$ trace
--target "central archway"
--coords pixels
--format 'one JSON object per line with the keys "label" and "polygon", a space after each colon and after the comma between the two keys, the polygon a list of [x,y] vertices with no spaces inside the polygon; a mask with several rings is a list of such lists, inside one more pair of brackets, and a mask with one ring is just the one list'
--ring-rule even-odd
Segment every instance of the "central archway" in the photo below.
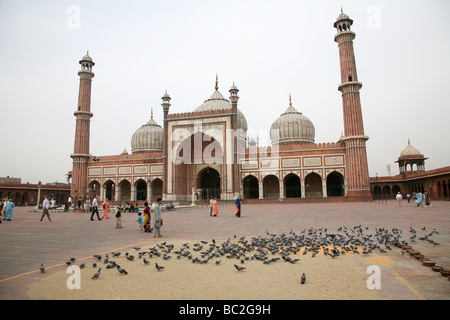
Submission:
{"label": "central archway", "polygon": [[198,185],[202,192],[202,199],[208,199],[215,198],[220,199],[220,175],[218,171],[210,167],[208,167],[198,172]]}

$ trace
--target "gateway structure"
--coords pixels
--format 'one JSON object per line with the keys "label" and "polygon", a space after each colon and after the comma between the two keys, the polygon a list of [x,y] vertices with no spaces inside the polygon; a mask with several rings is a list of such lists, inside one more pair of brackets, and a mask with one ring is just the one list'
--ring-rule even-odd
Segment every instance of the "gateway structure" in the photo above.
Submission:
{"label": "gateway structure", "polygon": [[71,192],[75,199],[97,196],[102,200],[137,202],[152,201],[161,196],[165,201],[180,202],[214,198],[227,200],[236,198],[239,194],[245,199],[274,199],[287,198],[356,201],[366,200],[371,197],[366,150],[367,137],[364,133],[363,119],[359,92],[362,86],[358,79],[353,44],[355,34],[351,29],[353,22],[346,14],[341,13],[334,24],[337,31],[334,40],[338,43],[340,60],[341,82],[337,89],[342,93],[344,126],[344,134],[335,142],[315,143],[315,126],[309,119],[294,107],[290,98],[285,111],[274,121],[270,129],[271,146],[259,147],[254,139],[248,139],[245,106],[239,106],[239,89],[233,84],[225,97],[220,91],[217,76],[213,93],[194,112],[170,113],[171,98],[166,91],[162,97],[163,123],[159,124],[154,120],[152,112],[149,120],[134,133],[131,139],[131,155],[125,149],[122,154],[110,156],[91,156],[89,148],[89,137],[90,120],[92,116],[90,101],[94,62],[88,54],[81,59],[80,82],[78,106],[75,112],[76,122],[75,147],[72,155],[73,163]]}

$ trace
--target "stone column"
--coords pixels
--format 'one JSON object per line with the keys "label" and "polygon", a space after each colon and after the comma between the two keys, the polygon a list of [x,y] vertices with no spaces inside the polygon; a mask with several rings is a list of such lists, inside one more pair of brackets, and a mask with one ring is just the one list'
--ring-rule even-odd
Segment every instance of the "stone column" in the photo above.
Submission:
{"label": "stone column", "polygon": [[[121,187],[117,185],[115,187],[115,201],[121,201]],[[109,200],[111,200],[110,198]]]}
{"label": "stone column", "polygon": [[305,189],[305,182],[304,180],[300,180],[301,196],[301,198],[306,198]]}
{"label": "stone column", "polygon": [[283,199],[285,198],[284,189],[284,185],[283,180],[279,180],[279,198]]}
{"label": "stone column", "polygon": [[132,185],[131,188],[130,201],[134,201],[132,202],[136,201],[137,198],[136,193],[136,186],[134,185]]}
{"label": "stone column", "polygon": [[326,196],[327,198],[327,186],[326,179],[323,179],[322,182],[322,191],[324,199]]}
{"label": "stone column", "polygon": [[259,199],[264,199],[263,192],[263,181],[258,181],[259,191]]}

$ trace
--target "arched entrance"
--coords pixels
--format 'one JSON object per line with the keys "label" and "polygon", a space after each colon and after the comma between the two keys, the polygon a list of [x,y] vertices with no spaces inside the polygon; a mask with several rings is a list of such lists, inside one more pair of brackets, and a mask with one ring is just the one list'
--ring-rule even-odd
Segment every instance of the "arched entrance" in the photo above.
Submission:
{"label": "arched entrance", "polygon": [[277,177],[273,175],[269,175],[264,178],[263,183],[263,191],[264,199],[276,199],[280,198],[279,185],[279,181]]}
{"label": "arched entrance", "polygon": [[88,187],[88,191],[90,195],[90,199],[91,197],[93,199],[95,196],[100,194],[100,183],[98,181],[94,180],[90,182]]}
{"label": "arched entrance", "polygon": [[295,174],[291,173],[284,178],[286,198],[301,197],[301,193],[300,178]]}
{"label": "arched entrance", "polygon": [[155,201],[159,198],[162,198],[163,190],[163,183],[161,179],[157,178],[151,181],[151,197],[150,202],[157,202]]}
{"label": "arched entrance", "polygon": [[243,195],[244,199],[258,199],[259,197],[259,186],[258,181],[256,177],[252,175],[247,175],[243,180]]}
{"label": "arched entrance", "polygon": [[147,200],[147,184],[144,180],[140,179],[135,183],[136,193],[136,200],[139,201],[143,201]]}
{"label": "arched entrance", "polygon": [[319,174],[313,172],[308,174],[305,179],[305,197],[308,198],[320,198],[323,196],[322,189],[322,180]]}
{"label": "arched entrance", "polygon": [[131,185],[129,181],[127,180],[123,180],[119,183],[120,191],[120,199],[118,199],[116,200],[123,201],[130,201],[131,199]]}
{"label": "arched entrance", "polygon": [[339,196],[343,196],[345,195],[344,184],[344,179],[341,173],[339,173],[335,171],[332,171],[327,177],[326,183],[327,185],[327,196],[330,197]]}
{"label": "arched entrance", "polygon": [[208,199],[215,198],[220,199],[220,175],[218,171],[210,167],[207,167],[199,172],[198,177],[198,184],[197,184],[202,191],[202,199]]}
{"label": "arched entrance", "polygon": [[115,199],[115,185],[113,181],[109,180],[104,183],[105,193],[105,200],[107,199],[110,201],[114,201]]}
{"label": "arched entrance", "polygon": [[392,189],[393,194],[395,197],[398,193],[399,191],[401,194],[401,189],[399,185],[394,185]]}
{"label": "arched entrance", "polygon": [[[179,199],[190,199],[192,192],[192,187],[195,186],[197,191],[202,190],[200,198],[204,199],[212,197],[220,198],[220,175],[218,171],[215,173],[208,170],[215,170],[210,167],[204,169],[197,173],[198,165],[203,165],[205,164],[220,167],[224,161],[224,154],[220,143],[212,136],[199,131],[184,138],[176,148],[174,155],[173,153],[175,166],[174,179],[170,182],[175,193]],[[207,176],[211,172],[211,176]]]}

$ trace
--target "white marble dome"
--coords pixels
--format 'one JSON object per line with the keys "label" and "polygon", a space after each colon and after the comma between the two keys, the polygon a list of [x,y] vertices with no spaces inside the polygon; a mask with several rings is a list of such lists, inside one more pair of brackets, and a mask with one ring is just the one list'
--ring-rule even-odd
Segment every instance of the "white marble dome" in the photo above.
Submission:
{"label": "white marble dome", "polygon": [[270,138],[273,145],[292,143],[305,144],[310,143],[314,143],[315,139],[315,128],[312,122],[305,116],[294,108],[290,102],[290,106],[286,110],[271,126]]}
{"label": "white marble dome", "polygon": [[163,128],[159,125],[156,122],[153,118],[153,113],[151,119],[145,124],[138,129],[133,135],[131,141],[132,153],[146,152],[157,151],[163,151]]}
{"label": "white marble dome", "polygon": [[400,156],[400,157],[409,156],[420,156],[422,155],[420,151],[416,148],[411,145],[409,139],[408,140],[408,145],[401,151]]}
{"label": "white marble dome", "polygon": [[[194,110],[199,112],[204,111],[228,110],[232,108],[231,102],[229,100],[225,99],[223,95],[219,92],[217,82],[216,80],[216,85],[214,93],[210,97],[210,98],[204,101],[204,103]],[[247,132],[247,122],[245,117],[243,113],[238,108],[237,113],[238,111],[238,117],[237,122],[238,120],[237,128],[243,130],[243,132]],[[232,88],[235,88],[234,83]]]}

